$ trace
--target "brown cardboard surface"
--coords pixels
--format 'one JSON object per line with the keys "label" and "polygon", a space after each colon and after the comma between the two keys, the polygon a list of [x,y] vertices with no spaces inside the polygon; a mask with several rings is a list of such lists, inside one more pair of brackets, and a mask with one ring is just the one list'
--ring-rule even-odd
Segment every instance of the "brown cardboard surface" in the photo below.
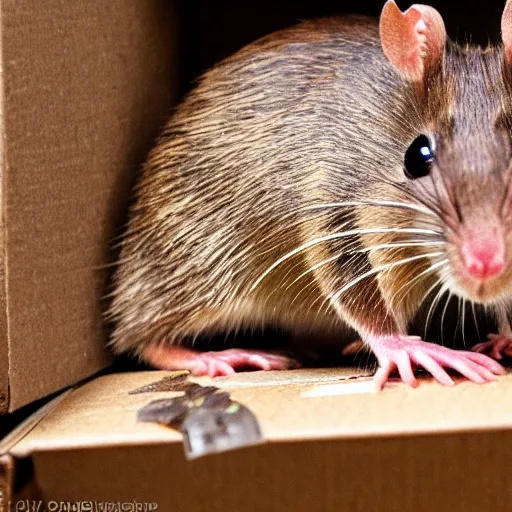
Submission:
{"label": "brown cardboard surface", "polygon": [[[173,3],[150,0],[127,3],[121,0],[76,2],[57,0],[28,1],[6,0],[1,3],[3,130],[1,203],[3,235],[0,250],[4,260],[6,303],[0,288],[0,395],[5,395],[9,384],[11,410],[80,380],[108,364],[100,303],[105,290],[105,264],[109,262],[109,246],[121,219],[137,169],[169,112],[175,92],[176,21],[173,17]],[[9,361],[9,382],[5,375]]]}
{"label": "brown cardboard surface", "polygon": [[[396,382],[380,393],[373,391],[366,378],[346,380],[350,376],[359,375],[359,370],[333,369],[243,374],[215,380],[215,385],[230,392],[232,398],[249,407],[258,417],[266,444],[205,457],[189,462],[185,460],[180,434],[164,426],[135,422],[136,411],[151,400],[176,395],[171,392],[128,394],[133,390],[168,376],[170,372],[149,372],[101,377],[72,392],[58,403],[20,440],[9,449],[16,458],[32,456],[37,483],[44,500],[84,500],[157,503],[162,511],[304,511],[309,510],[342,511],[498,511],[512,510],[512,489],[508,483],[512,460],[512,413],[509,407],[512,391],[512,373],[487,386],[461,382],[453,388],[443,387],[425,378],[416,391]],[[205,385],[212,383],[208,378],[193,379]],[[306,396],[324,391],[330,396]],[[257,380],[259,385],[247,385]]]}
{"label": "brown cardboard surface", "polygon": [[[411,435],[467,431],[512,429],[512,409],[503,405],[512,402],[512,373],[493,383],[485,385],[477,385],[464,381],[452,388],[442,386],[429,379],[422,380],[420,387],[415,390],[399,383],[392,384],[381,393],[372,390],[371,380],[346,380],[349,369],[333,369],[328,371],[296,370],[285,372],[258,372],[261,382],[259,386],[247,386],[246,373],[220,379],[195,378],[194,381],[226,389],[234,400],[248,406],[257,416],[265,438],[269,441],[297,441],[326,438]],[[171,372],[140,372],[103,376],[75,390],[53,410],[23,439],[11,450],[15,455],[22,456],[40,449],[48,450],[91,447],[119,444],[148,444],[180,441],[181,435],[171,429],[156,424],[135,422],[136,411],[152,400],[177,395],[170,392],[128,394],[132,390],[158,380]],[[338,395],[309,397],[312,390],[318,392],[328,386],[328,392],[332,394],[333,385],[337,387]],[[360,370],[352,370],[351,375],[358,375]],[[366,392],[359,392],[362,383]]]}

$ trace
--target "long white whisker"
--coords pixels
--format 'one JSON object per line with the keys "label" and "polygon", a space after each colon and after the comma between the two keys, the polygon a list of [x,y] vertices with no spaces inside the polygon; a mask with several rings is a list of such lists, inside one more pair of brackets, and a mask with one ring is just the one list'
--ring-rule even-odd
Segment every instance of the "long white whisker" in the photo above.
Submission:
{"label": "long white whisker", "polygon": [[444,321],[446,312],[451,299],[454,293],[450,291],[447,298],[443,311],[441,319],[441,342],[444,347]]}
{"label": "long white whisker", "polygon": [[473,317],[477,334],[478,339],[480,339],[480,334],[479,330],[478,321],[475,309],[475,305],[474,301],[471,300],[471,304]]}
{"label": "long white whisker", "polygon": [[[444,278],[441,276],[425,293],[421,301],[422,302],[426,299],[433,290],[443,282]],[[446,260],[442,260],[443,263],[447,263],[449,261],[447,258]]]}
{"label": "long white whisker", "polygon": [[332,240],[343,238],[356,235],[371,234],[397,233],[412,234],[439,235],[443,234],[434,230],[415,228],[375,228],[371,229],[358,229],[335,233],[314,239],[300,246],[281,257],[276,261],[262,274],[258,278],[251,287],[251,292],[255,289],[267,275],[268,275],[277,267],[285,261],[299,253],[315,245]]}
{"label": "long white whisker", "polygon": [[[420,273],[411,280],[402,286],[395,292],[391,298],[390,303],[392,305],[395,298],[401,290],[407,286],[411,286],[412,284],[426,275],[447,264],[450,261],[447,259],[445,259],[433,264],[428,268]],[[440,283],[440,280],[435,283],[433,287],[430,288],[424,296],[422,302],[427,295]]]}
{"label": "long white whisker", "polygon": [[[283,243],[281,240],[279,243],[267,248],[264,250],[257,253],[257,258],[263,255],[273,251],[283,245]],[[272,233],[268,234],[258,241],[258,244],[261,245],[261,242],[266,241],[270,238],[274,238],[276,233]],[[336,226],[336,229],[341,229],[350,224],[351,221],[347,220],[343,222]],[[285,230],[290,229],[295,226],[290,227],[285,225],[280,228],[280,232]],[[296,224],[298,225],[301,223],[307,222],[308,221],[303,219]],[[254,229],[253,233],[257,232],[259,228],[258,227]],[[321,214],[318,216],[324,215],[328,215],[326,214]]]}
{"label": "long white whisker", "polygon": [[[317,297],[317,299],[312,303],[312,307],[316,305],[317,303],[321,301],[322,303],[318,310],[317,316],[318,315],[323,312],[322,311],[324,304],[325,306],[325,313],[327,313],[327,311],[332,305],[328,302],[330,301],[321,295]],[[353,256],[351,260],[346,263],[350,263],[353,260],[355,256]],[[358,270],[362,268],[360,266]]]}
{"label": "long white whisker", "polygon": [[466,303],[466,299],[464,298],[462,298],[462,335],[464,347],[466,348],[465,331],[465,323]]}
{"label": "long white whisker", "polygon": [[443,252],[434,252],[432,253],[428,253],[424,255],[415,256],[407,258],[394,262],[387,264],[377,266],[371,270],[354,279],[335,293],[331,295],[330,299],[331,303],[336,302],[341,295],[364,279],[373,275],[377,274],[382,271],[386,271],[399,266],[421,259],[427,258],[431,258],[443,255]]}
{"label": "long white whisker", "polygon": [[302,273],[285,288],[288,289],[294,285],[298,281],[308,274],[329,263],[335,261],[345,254],[363,253],[370,252],[374,250],[380,250],[394,248],[419,247],[436,246],[440,244],[437,242],[412,242],[408,243],[394,243],[377,245],[362,249],[345,251],[341,251],[330,257],[314,265]]}
{"label": "long white whisker", "polygon": [[[309,273],[326,264],[342,256],[345,252],[340,252],[335,255],[321,262],[308,270],[304,272],[285,287],[285,290],[289,290],[294,284]],[[296,295],[291,301],[291,305],[293,305],[300,294],[310,286],[316,283],[313,281],[303,287]],[[354,251],[346,251],[346,255],[347,254],[351,254],[354,255],[342,264],[341,268],[351,264],[355,257]],[[345,248],[346,249],[360,244],[357,240],[347,244]],[[270,295],[272,294],[280,287],[278,287],[268,294]],[[290,270],[286,275],[284,279],[285,281],[290,273]]]}
{"label": "long white whisker", "polygon": [[462,324],[461,317],[462,319],[461,310],[461,297],[457,296],[457,319],[456,326],[454,330],[453,339],[452,343],[455,344],[456,337],[457,333],[461,328]]}
{"label": "long white whisker", "polygon": [[[445,283],[439,290],[433,300],[431,304],[426,318],[425,325],[425,333],[424,337],[426,338],[428,329],[431,319],[432,315],[437,307],[441,299],[446,292],[448,287]],[[433,289],[444,281],[442,276],[438,281],[427,293],[430,293],[432,289]]]}
{"label": "long white whisker", "polygon": [[345,202],[323,203],[307,206],[303,209],[323,209],[341,207],[366,206],[386,206],[395,207],[413,210],[433,216],[437,216],[434,211],[424,206],[410,203],[404,203],[392,201],[368,201],[365,200],[361,201],[349,201]]}
{"label": "long white whisker", "polygon": [[349,252],[354,252],[363,253],[370,252],[374,250],[379,250],[393,248],[419,247],[427,247],[431,246],[444,245],[448,242],[439,240],[441,241],[427,242],[417,242],[395,243],[381,244],[354,251]]}
{"label": "long white whisker", "polygon": [[345,254],[345,252],[340,252],[314,265],[310,268],[302,273],[288,285],[286,289],[290,288],[292,286],[298,281],[308,274],[315,271],[315,270],[332,262],[335,261]]}

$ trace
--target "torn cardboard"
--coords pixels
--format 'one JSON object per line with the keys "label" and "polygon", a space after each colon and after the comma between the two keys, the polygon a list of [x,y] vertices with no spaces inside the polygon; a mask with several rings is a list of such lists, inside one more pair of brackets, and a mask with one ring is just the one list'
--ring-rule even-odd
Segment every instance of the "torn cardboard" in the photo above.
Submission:
{"label": "torn cardboard", "polygon": [[[180,392],[164,391],[130,394],[133,390],[152,384],[171,374],[167,372],[150,372],[114,375],[99,378],[73,391],[52,409],[22,438],[10,446],[9,455],[16,460],[31,458],[38,489],[42,500],[157,503],[159,510],[181,512],[321,510],[380,512],[426,511],[475,512],[512,510],[512,488],[508,485],[512,457],[512,410],[508,406],[512,398],[512,374],[490,384],[478,385],[461,380],[452,388],[442,387],[426,377],[414,391],[401,383],[392,383],[382,392],[350,393],[368,378],[358,370],[335,369],[242,374],[215,380],[213,384],[255,413],[263,432],[264,444],[186,461],[181,436],[177,431],[161,425],[136,421],[137,411],[153,400],[178,396]],[[329,394],[312,397],[310,391],[330,387]],[[193,381],[210,386],[212,381],[203,377]],[[331,392],[338,385],[339,393]]]}
{"label": "torn cardboard", "polygon": [[100,302],[106,292],[105,279],[116,229],[121,224],[137,169],[169,113],[176,92],[177,21],[172,2],[143,1],[126,4],[123,0],[75,2],[57,0],[25,1],[5,0],[0,5],[1,87],[0,282],[0,410],[12,410],[83,379],[109,364]]}

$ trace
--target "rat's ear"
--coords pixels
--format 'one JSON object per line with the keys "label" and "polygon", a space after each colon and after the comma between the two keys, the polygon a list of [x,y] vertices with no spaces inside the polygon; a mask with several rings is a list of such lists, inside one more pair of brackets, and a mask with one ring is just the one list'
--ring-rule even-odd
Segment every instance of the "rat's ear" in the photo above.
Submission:
{"label": "rat's ear", "polygon": [[504,44],[505,52],[506,57],[509,64],[512,64],[512,0],[507,0],[507,2],[502,16],[501,25],[502,39]]}
{"label": "rat's ear", "polygon": [[388,0],[383,9],[380,21],[380,34],[383,51],[389,61],[400,74],[409,80],[415,82],[422,81],[426,70],[441,59],[446,43],[446,29],[441,15],[432,7],[416,4],[403,13],[401,11],[394,0]]}

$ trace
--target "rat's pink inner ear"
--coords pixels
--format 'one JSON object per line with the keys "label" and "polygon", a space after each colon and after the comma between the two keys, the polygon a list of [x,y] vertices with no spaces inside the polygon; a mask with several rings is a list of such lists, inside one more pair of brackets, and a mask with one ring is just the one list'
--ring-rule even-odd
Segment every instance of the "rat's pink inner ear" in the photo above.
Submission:
{"label": "rat's pink inner ear", "polygon": [[432,7],[416,4],[403,13],[398,7],[394,0],[388,0],[383,9],[380,21],[380,34],[382,47],[385,55],[396,70],[407,79],[415,82],[422,81],[426,70],[441,59],[446,45],[446,30],[441,15]]}
{"label": "rat's pink inner ear", "polygon": [[501,24],[502,38],[505,50],[506,57],[509,64],[512,64],[512,0],[508,0],[505,7],[502,18]]}

